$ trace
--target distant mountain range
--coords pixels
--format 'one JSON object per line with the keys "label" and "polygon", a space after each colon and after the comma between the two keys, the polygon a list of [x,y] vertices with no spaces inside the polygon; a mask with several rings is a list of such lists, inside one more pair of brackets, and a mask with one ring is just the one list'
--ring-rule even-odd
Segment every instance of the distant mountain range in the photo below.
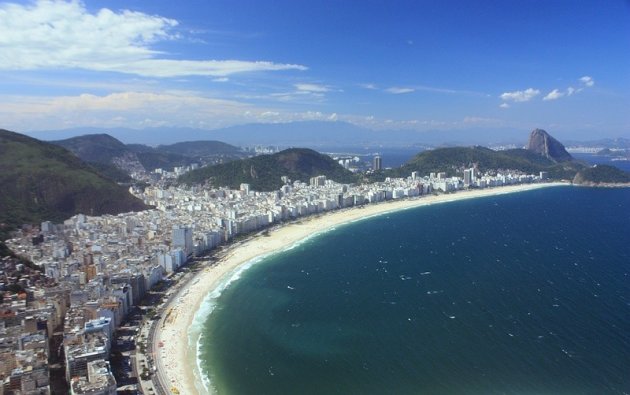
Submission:
{"label": "distant mountain range", "polygon": [[62,221],[78,213],[90,215],[113,214],[147,209],[143,202],[131,195],[126,188],[117,184],[65,149],[56,145],[44,142],[16,133],[0,129],[0,186],[0,223],[4,225],[4,229],[17,227],[25,223],[38,223],[45,220]]}
{"label": "distant mountain range", "polygon": [[[218,141],[201,141],[183,142],[170,145],[162,145],[155,147],[139,144],[125,144],[108,134],[90,134],[50,142],[54,144],[61,146],[69,150],[83,160],[95,164],[99,164],[98,168],[103,172],[113,176],[114,168],[127,170],[136,166],[141,166],[146,170],[150,171],[156,168],[162,168],[166,170],[171,170],[176,166],[181,166],[204,160],[211,162],[218,158],[227,159],[241,158],[246,155],[237,147]],[[119,177],[114,177],[119,181]]]}
{"label": "distant mountain range", "polygon": [[[445,172],[448,176],[462,175],[464,169],[474,167],[481,171],[515,170],[530,174],[537,174],[543,170],[553,179],[575,180],[580,183],[615,182],[624,178],[613,170],[606,170],[606,166],[597,172],[585,171],[590,167],[585,164],[574,160],[561,143],[541,129],[536,129],[530,133],[527,149],[514,149],[498,151],[479,146],[467,147],[449,147],[423,151],[414,157],[401,167],[379,171],[367,176],[370,181],[381,181],[388,177],[407,177],[414,171],[418,171],[422,176],[434,172]],[[350,183],[359,181],[362,176],[349,173],[328,157],[308,149],[289,149],[273,155],[263,155],[244,160],[238,160],[225,164],[201,168],[180,177],[179,181],[188,184],[210,184],[214,186],[229,186],[236,189],[242,183],[249,183],[254,190],[265,191],[278,189],[282,185],[281,176],[287,176],[293,180],[297,179],[304,181],[313,176],[322,175],[338,182]]]}
{"label": "distant mountain range", "polygon": [[[150,128],[140,130],[124,128],[81,128],[60,130],[29,132],[31,136],[45,140],[57,140],[87,134],[108,134],[128,144],[137,143],[154,146],[185,141],[216,140],[239,146],[265,145],[287,147],[307,147],[319,150],[329,150],[336,147],[373,147],[454,146],[482,145],[486,146],[514,144],[518,146],[524,146],[527,140],[523,130],[514,128],[470,126],[455,130],[438,130],[418,131],[393,129],[385,130],[374,130],[343,122],[306,121],[300,122],[265,124],[247,124],[212,130],[168,127]],[[555,136],[564,140],[586,141],[593,139],[593,132],[573,130]],[[619,137],[630,138],[630,134]]]}

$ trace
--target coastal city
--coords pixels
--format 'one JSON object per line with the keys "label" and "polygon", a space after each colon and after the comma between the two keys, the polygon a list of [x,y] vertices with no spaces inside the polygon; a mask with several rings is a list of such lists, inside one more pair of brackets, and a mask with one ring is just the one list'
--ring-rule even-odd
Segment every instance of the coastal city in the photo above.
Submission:
{"label": "coastal city", "polygon": [[150,393],[179,393],[178,384],[163,377],[166,358],[162,341],[155,335],[172,321],[173,308],[183,295],[176,297],[177,285],[194,280],[196,274],[220,259],[225,246],[234,245],[250,237],[262,237],[286,224],[333,211],[346,210],[404,200],[421,200],[434,195],[543,182],[547,177],[544,172],[534,176],[510,171],[482,175],[472,167],[464,171],[464,177],[447,177],[445,173],[419,174],[415,172],[408,177],[361,185],[339,184],[320,175],[304,182],[283,177],[284,187],[272,192],[258,192],[243,183],[238,190],[194,186],[186,188],[156,183],[142,189],[132,188],[132,193],[154,208],[145,211],[99,216],[76,215],[62,223],[43,222],[40,227],[23,227],[6,243],[17,255],[34,262],[35,268],[23,264],[5,265],[0,278],[3,289],[17,290],[2,301],[0,327],[0,377],[2,381],[0,393],[47,394],[66,384],[72,394],[114,394],[118,391]]}
{"label": "coastal city", "polygon": [[97,395],[568,394],[630,394],[630,89],[630,0],[590,1],[256,1],[194,1],[0,0],[0,395]]}

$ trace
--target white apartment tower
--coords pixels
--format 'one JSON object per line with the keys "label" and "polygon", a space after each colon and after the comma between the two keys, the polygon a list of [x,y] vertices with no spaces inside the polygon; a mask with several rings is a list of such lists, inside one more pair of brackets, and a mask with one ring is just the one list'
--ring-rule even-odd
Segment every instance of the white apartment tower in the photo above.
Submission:
{"label": "white apartment tower", "polygon": [[181,248],[185,252],[186,256],[192,255],[193,251],[193,240],[192,229],[188,227],[182,226],[174,226],[172,232],[172,248]]}

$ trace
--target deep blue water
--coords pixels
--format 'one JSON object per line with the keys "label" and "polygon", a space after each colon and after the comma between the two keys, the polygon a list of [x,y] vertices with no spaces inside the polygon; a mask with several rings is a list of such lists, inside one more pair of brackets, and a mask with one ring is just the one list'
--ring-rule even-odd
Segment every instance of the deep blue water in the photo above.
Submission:
{"label": "deep blue water", "polygon": [[214,387],[224,394],[630,394],[630,189],[555,188],[429,206],[380,216],[332,230],[255,266],[223,292],[205,325],[201,355]]}
{"label": "deep blue water", "polygon": [[604,164],[617,167],[627,172],[630,172],[630,161],[611,160],[615,157],[613,156],[599,155],[595,154],[591,154],[573,153],[572,156],[578,160],[585,161],[591,164]]}

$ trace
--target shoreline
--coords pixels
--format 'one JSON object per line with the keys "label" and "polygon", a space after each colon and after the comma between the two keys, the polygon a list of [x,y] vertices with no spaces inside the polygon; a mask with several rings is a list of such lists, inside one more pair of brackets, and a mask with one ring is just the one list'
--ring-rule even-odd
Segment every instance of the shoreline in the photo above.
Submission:
{"label": "shoreline", "polygon": [[268,237],[260,234],[249,237],[241,242],[230,244],[215,264],[203,268],[196,276],[175,289],[173,298],[164,308],[164,313],[157,325],[152,341],[154,345],[162,343],[162,347],[154,349],[156,353],[154,360],[156,364],[159,380],[167,386],[165,390],[174,389],[185,394],[207,394],[202,384],[203,376],[198,365],[197,350],[200,333],[200,327],[206,319],[211,300],[219,296],[221,291],[234,279],[258,260],[262,260],[266,256],[282,251],[305,239],[326,231],[337,226],[392,212],[434,204],[520,192],[549,187],[572,185],[567,183],[553,182],[555,183],[523,184],[476,190],[461,191],[451,194],[425,196],[413,199],[391,201],[329,212],[305,217],[295,222],[270,229]]}

